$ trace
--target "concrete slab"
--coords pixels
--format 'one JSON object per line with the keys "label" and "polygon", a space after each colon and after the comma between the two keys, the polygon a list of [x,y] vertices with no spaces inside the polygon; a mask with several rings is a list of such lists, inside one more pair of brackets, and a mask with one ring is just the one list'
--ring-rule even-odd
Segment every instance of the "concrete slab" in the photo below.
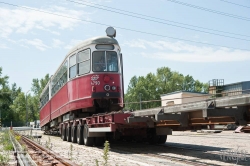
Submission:
{"label": "concrete slab", "polygon": [[221,130],[197,130],[197,133],[221,133],[223,131]]}

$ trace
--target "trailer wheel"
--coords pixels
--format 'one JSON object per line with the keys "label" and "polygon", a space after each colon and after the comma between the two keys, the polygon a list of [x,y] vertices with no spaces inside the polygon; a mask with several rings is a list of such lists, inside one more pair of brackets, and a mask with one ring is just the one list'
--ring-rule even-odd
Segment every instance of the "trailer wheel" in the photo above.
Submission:
{"label": "trailer wheel", "polygon": [[84,131],[83,135],[84,139],[84,144],[87,146],[93,146],[94,141],[94,137],[88,137],[88,128],[87,124],[84,124]]}
{"label": "trailer wheel", "polygon": [[82,126],[79,124],[78,123],[77,130],[77,142],[79,145],[83,145],[83,126]]}
{"label": "trailer wheel", "polygon": [[159,144],[164,144],[165,143],[167,139],[167,135],[159,135],[158,145]]}
{"label": "trailer wheel", "polygon": [[159,137],[160,136],[156,135],[156,133],[155,129],[149,129],[147,132],[147,138],[149,143],[152,144],[157,144],[158,143]]}
{"label": "trailer wheel", "polygon": [[71,129],[71,139],[72,143],[76,143],[77,141],[77,127],[76,126],[72,126]]}
{"label": "trailer wheel", "polygon": [[66,138],[68,142],[71,142],[71,126],[68,125],[66,129]]}
{"label": "trailer wheel", "polygon": [[95,137],[95,146],[104,146],[104,137]]}
{"label": "trailer wheel", "polygon": [[149,138],[149,143],[152,144],[157,144],[159,140],[159,136],[155,135],[153,135],[153,136]]}
{"label": "trailer wheel", "polygon": [[61,133],[61,137],[63,141],[66,141],[66,132],[65,125],[63,125],[62,132]]}

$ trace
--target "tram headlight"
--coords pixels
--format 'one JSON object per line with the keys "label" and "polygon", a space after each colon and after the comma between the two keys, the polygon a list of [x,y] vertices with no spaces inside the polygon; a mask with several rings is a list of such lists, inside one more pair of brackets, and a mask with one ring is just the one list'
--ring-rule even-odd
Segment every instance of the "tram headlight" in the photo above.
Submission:
{"label": "tram headlight", "polygon": [[110,89],[110,85],[105,85],[104,88],[105,91],[109,91]]}
{"label": "tram headlight", "polygon": [[116,30],[112,27],[108,27],[106,30],[106,32],[107,36],[112,37],[116,37]]}
{"label": "tram headlight", "polygon": [[115,91],[116,90],[116,86],[112,86],[112,90]]}

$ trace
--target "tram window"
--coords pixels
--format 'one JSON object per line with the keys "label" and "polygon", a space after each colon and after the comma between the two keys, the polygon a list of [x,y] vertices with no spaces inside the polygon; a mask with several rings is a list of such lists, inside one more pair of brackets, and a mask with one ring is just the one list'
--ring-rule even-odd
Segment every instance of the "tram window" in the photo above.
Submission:
{"label": "tram window", "polygon": [[87,73],[89,73],[90,69],[90,61],[89,60],[84,62],[79,63],[79,75]]}
{"label": "tram window", "polygon": [[106,69],[105,58],[105,52],[103,51],[97,51],[93,52],[93,57],[92,61],[93,59],[93,65],[92,63],[93,69],[91,69],[95,72],[105,71],[104,70]]}
{"label": "tram window", "polygon": [[82,51],[78,53],[78,62],[80,62],[85,61],[90,59],[90,50],[88,49],[83,51]]}
{"label": "tram window", "polygon": [[107,50],[114,50],[114,45],[108,45],[102,44],[98,44],[97,46],[96,44],[96,49]]}
{"label": "tram window", "polygon": [[89,73],[90,71],[90,49],[89,49],[82,51],[78,53],[78,66],[79,70],[78,68],[79,75]]}
{"label": "tram window", "polygon": [[76,76],[77,72],[76,68],[77,70],[76,65],[76,56],[74,53],[74,55],[70,57],[69,62],[69,68],[70,66],[69,71],[69,78],[74,78]]}
{"label": "tram window", "polygon": [[74,78],[76,76],[77,70],[77,65],[73,65],[75,66],[70,67],[69,72],[69,76],[70,78]]}
{"label": "tram window", "polygon": [[69,67],[71,67],[75,65],[76,63],[76,55],[75,54],[71,56],[69,60]]}
{"label": "tram window", "polygon": [[47,86],[47,88],[43,94],[40,99],[40,108],[42,108],[49,100],[49,89]]}
{"label": "tram window", "polygon": [[114,71],[112,72],[118,71],[118,64],[117,53],[112,51],[108,51],[106,52],[107,62],[107,71]]}

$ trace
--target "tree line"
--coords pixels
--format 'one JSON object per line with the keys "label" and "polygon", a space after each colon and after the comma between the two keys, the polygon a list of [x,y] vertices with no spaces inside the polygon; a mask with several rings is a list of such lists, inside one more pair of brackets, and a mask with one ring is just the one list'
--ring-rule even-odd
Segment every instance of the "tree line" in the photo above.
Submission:
{"label": "tree line", "polygon": [[[162,67],[157,69],[156,74],[150,72],[145,76],[133,76],[130,81],[128,87],[127,91],[124,98],[125,106],[125,110],[135,110],[144,109],[157,107],[161,106],[160,98],[162,94],[165,94],[177,91],[201,92],[208,92],[208,83],[203,83],[198,80],[194,80],[193,76],[188,75],[184,76],[184,75],[180,73],[175,71],[171,71],[171,69],[167,67]],[[140,104],[140,101],[144,101]]]}
{"label": "tree line", "polygon": [[2,67],[0,67],[0,107],[1,117],[2,127],[5,126],[10,126],[11,120],[13,126],[22,126],[26,125],[26,110],[27,112],[27,117],[28,122],[39,120],[39,97],[43,89],[46,85],[49,80],[49,74],[47,74],[44,78],[40,79],[37,78],[32,80],[31,89],[30,89],[32,93],[23,92],[21,88],[16,85],[16,83],[11,84],[10,86],[8,81],[9,77],[7,76],[3,76],[2,73]]}

